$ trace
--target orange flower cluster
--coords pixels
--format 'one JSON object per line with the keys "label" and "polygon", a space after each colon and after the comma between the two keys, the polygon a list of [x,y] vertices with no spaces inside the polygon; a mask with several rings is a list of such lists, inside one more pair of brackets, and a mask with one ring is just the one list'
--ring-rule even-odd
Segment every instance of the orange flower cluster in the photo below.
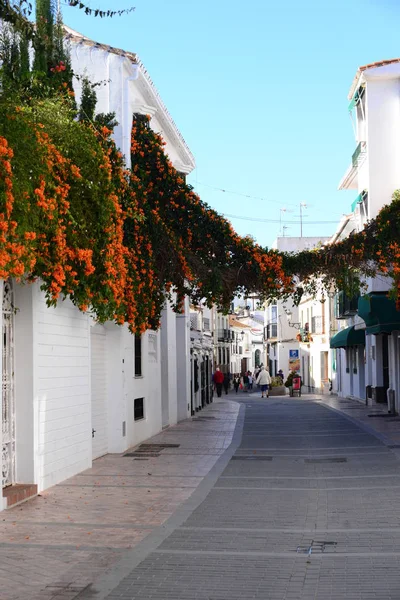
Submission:
{"label": "orange flower cluster", "polygon": [[31,270],[35,264],[35,259],[33,254],[32,243],[36,238],[36,233],[29,231],[25,232],[24,239],[20,240],[17,230],[17,223],[13,218],[13,214],[14,202],[12,162],[14,154],[7,141],[4,137],[0,137],[0,191],[4,198],[3,209],[0,213],[0,277],[4,279],[10,277],[15,277],[20,278],[25,273],[26,264]]}
{"label": "orange flower cluster", "polygon": [[[400,308],[400,195],[363,232],[353,235],[343,242],[317,251],[287,255],[263,248],[248,237],[242,238],[235,233],[230,223],[203,202],[175,169],[165,152],[163,139],[151,130],[148,117],[134,116],[131,149],[132,169],[128,172],[107,127],[96,130],[89,124],[70,123],[77,136],[82,136],[82,144],[74,142],[67,148],[66,139],[19,106],[7,121],[10,136],[0,137],[0,277],[41,278],[50,304],[55,304],[60,295],[68,295],[81,310],[91,310],[101,322],[112,319],[120,324],[127,323],[132,331],[142,332],[148,328],[158,328],[164,303],[171,300],[176,311],[182,311],[185,296],[189,295],[194,303],[203,301],[228,309],[234,295],[257,292],[262,300],[293,294],[295,277],[300,277],[305,287],[321,275],[326,283],[342,284],[350,274],[370,275],[378,270],[394,278]],[[24,143],[11,144],[10,139],[24,139],[31,145],[29,154],[24,156]]]}

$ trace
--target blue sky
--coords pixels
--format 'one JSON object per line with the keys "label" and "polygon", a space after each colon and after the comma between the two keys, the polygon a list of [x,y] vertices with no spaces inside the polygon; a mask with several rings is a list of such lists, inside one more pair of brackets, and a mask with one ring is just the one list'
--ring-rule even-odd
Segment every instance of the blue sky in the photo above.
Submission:
{"label": "blue sky", "polygon": [[[348,212],[356,193],[337,191],[337,185],[350,162],[355,143],[348,111],[347,94],[358,66],[371,62],[400,56],[399,20],[400,10],[396,0],[338,0],[331,3],[320,1],[213,0],[84,0],[92,8],[126,8],[135,5],[136,11],[127,16],[104,20],[84,16],[82,12],[62,5],[65,23],[95,40],[138,53],[195,157],[197,168],[188,179],[204,200],[221,213],[259,219],[298,221],[300,201],[306,204],[303,235],[331,235],[343,213]],[[270,245],[279,233],[279,223],[265,223],[231,218],[234,228],[241,235],[252,234],[261,245]],[[287,223],[286,236],[300,235],[300,225]],[[307,225],[307,221],[334,221],[326,224]]]}

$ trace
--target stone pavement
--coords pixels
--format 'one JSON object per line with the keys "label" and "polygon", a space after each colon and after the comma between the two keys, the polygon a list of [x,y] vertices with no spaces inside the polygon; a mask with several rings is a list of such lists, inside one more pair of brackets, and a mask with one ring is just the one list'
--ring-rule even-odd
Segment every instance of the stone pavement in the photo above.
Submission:
{"label": "stone pavement", "polygon": [[240,416],[232,445],[219,460],[190,499],[166,523],[165,532],[140,551],[143,542],[129,553],[122,568],[79,597],[114,600],[313,600],[400,600],[400,468],[395,441],[400,433],[400,420],[367,417],[380,409],[362,406],[352,401],[317,397],[261,399],[254,394],[239,397],[245,412],[244,424]]}
{"label": "stone pavement", "polygon": [[224,398],[208,406],[195,417],[168,429],[145,443],[158,444],[178,444],[179,448],[164,448],[158,456],[134,458],[121,455],[108,455],[95,461],[92,468],[48,490],[33,500],[0,513],[0,600],[70,600],[81,597],[85,590],[91,590],[98,578],[115,572],[120,561],[140,542],[162,527],[167,520],[193,493],[231,443],[240,405]]}

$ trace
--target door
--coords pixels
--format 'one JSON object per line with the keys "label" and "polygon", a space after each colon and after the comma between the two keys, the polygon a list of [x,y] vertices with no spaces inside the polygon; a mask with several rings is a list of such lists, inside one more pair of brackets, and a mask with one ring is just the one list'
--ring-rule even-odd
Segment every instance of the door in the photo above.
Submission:
{"label": "door", "polygon": [[15,408],[14,385],[14,310],[12,282],[9,280],[3,282],[2,317],[2,333],[3,337],[2,352],[2,488],[6,487],[15,483]]}
{"label": "door", "polygon": [[92,422],[92,459],[102,456],[108,452],[107,409],[107,375],[106,344],[107,340],[105,327],[97,324],[91,328],[91,400]]}

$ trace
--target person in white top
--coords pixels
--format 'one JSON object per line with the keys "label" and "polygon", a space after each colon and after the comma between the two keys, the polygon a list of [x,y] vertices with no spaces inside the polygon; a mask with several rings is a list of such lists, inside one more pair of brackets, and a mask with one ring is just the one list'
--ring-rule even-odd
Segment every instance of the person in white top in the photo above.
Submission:
{"label": "person in white top", "polygon": [[260,372],[257,378],[256,382],[261,388],[261,397],[264,398],[264,394],[266,394],[267,399],[269,396],[269,386],[271,382],[271,378],[269,372],[264,369],[266,368],[262,367]]}

